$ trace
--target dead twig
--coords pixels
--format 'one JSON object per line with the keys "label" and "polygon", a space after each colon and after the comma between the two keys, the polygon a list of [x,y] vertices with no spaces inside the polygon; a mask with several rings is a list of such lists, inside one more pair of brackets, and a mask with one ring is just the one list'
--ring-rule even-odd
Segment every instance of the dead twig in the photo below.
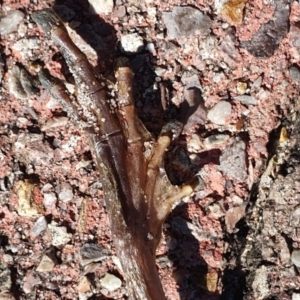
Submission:
{"label": "dead twig", "polygon": [[133,75],[125,59],[118,59],[116,75],[117,87],[117,108],[112,107],[106,97],[105,84],[98,81],[85,55],[75,45],[70,38],[62,22],[50,8],[33,13],[32,18],[55,44],[64,57],[74,77],[77,90],[77,99],[68,93],[64,85],[44,71],[40,71],[40,81],[61,104],[75,123],[87,136],[100,173],[108,215],[110,219],[112,236],[119,257],[121,262],[131,299],[145,299],[160,300],[165,298],[155,262],[155,251],[161,237],[162,224],[172,208],[173,204],[181,198],[192,193],[194,189],[200,183],[198,178],[181,187],[171,185],[165,173],[163,166],[163,156],[171,141],[174,134],[181,130],[181,125],[177,122],[168,123],[155,141],[152,136],[145,128],[136,115],[132,93],[132,85]]}

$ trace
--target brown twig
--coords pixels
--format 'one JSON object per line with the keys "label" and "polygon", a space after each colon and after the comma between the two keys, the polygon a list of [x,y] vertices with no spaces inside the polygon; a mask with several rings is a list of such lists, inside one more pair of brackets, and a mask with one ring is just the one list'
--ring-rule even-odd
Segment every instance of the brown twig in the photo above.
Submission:
{"label": "brown twig", "polygon": [[[50,8],[33,13],[32,18],[52,40],[64,57],[74,77],[77,89],[77,99],[68,94],[62,84],[44,71],[40,73],[40,81],[62,105],[74,122],[87,136],[100,173],[108,215],[109,215],[113,240],[124,271],[124,275],[130,295],[130,299],[145,299],[160,300],[165,298],[155,262],[155,251],[161,237],[162,224],[176,201],[185,196],[190,194],[199,183],[198,178],[181,187],[173,186],[168,180],[163,167],[163,156],[172,139],[173,134],[180,129],[179,123],[173,122],[166,125],[156,141],[143,125],[136,115],[132,93],[132,85],[133,75],[125,59],[119,59],[116,74],[118,95],[117,99],[118,107],[115,109],[111,107],[106,97],[104,86],[96,78],[86,57],[75,45],[70,38],[62,22]],[[145,151],[145,143],[150,148]]]}

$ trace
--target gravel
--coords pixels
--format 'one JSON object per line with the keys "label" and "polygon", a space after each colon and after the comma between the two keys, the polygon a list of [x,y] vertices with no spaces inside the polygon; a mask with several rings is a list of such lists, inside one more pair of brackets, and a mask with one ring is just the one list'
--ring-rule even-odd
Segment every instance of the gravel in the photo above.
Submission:
{"label": "gravel", "polygon": [[246,105],[256,105],[257,103],[257,99],[255,97],[247,95],[242,95],[234,97],[235,100],[237,100]]}
{"label": "gravel", "polygon": [[137,53],[143,50],[144,46],[143,38],[136,33],[132,33],[130,34],[129,34],[122,36],[120,41],[121,47],[121,49],[125,52],[130,54]]}
{"label": "gravel", "polygon": [[292,262],[295,266],[300,267],[300,250],[293,250],[291,257],[291,260]]}
{"label": "gravel", "polygon": [[[100,79],[109,78],[109,93],[113,95],[113,63],[116,56],[127,56],[134,71],[134,93],[139,116],[148,129],[157,137],[165,121],[179,119],[184,125],[183,134],[176,138],[165,153],[166,174],[178,185],[184,184],[196,174],[202,176],[207,185],[204,191],[195,191],[193,198],[183,200],[173,211],[163,229],[163,237],[157,252],[163,287],[169,299],[295,299],[299,296],[300,281],[297,272],[297,252],[300,247],[299,203],[300,193],[298,162],[293,160],[290,164],[290,150],[300,148],[295,144],[300,138],[292,135],[300,131],[297,125],[299,83],[300,7],[298,1],[257,1],[212,1],[209,6],[200,1],[188,2],[121,0],[112,1],[84,2],[71,0],[54,7],[67,26],[73,40],[87,56]],[[49,39],[38,29],[30,16],[33,11],[53,5],[53,1],[15,1],[3,0],[0,20],[1,48],[0,71],[0,258],[4,281],[10,284],[9,290],[0,287],[0,299],[39,298],[53,300],[58,298],[75,299],[107,298],[124,300],[129,297],[120,267],[120,259],[115,257],[102,189],[90,149],[83,134],[69,120],[65,111],[36,81],[37,66],[42,62],[54,76],[65,81],[69,92],[75,96],[77,88],[60,54]],[[54,267],[50,272],[36,272],[42,260],[53,248],[55,252]],[[122,281],[122,286],[111,291],[98,282],[108,273]],[[276,138],[286,126],[286,134],[283,142]],[[80,253],[86,244],[86,259]],[[286,150],[278,154],[276,145]],[[294,112],[292,117],[288,118],[287,112]]]}
{"label": "gravel", "polygon": [[37,268],[36,269],[37,272],[42,272],[40,273],[47,272],[51,272],[53,269],[55,265],[55,263],[48,255],[44,255],[41,260]]}
{"label": "gravel", "polygon": [[231,104],[225,101],[220,101],[212,108],[208,111],[207,118],[212,122],[218,125],[222,125],[226,124],[226,119],[230,116],[232,109]]}
{"label": "gravel", "polygon": [[110,291],[113,291],[121,287],[122,286],[122,282],[119,278],[112,274],[108,273],[104,275],[104,277],[100,279],[100,282],[103,287]]}
{"label": "gravel", "polygon": [[0,35],[6,35],[11,33],[17,30],[18,29],[18,25],[21,23],[24,18],[25,14],[18,10],[12,10],[7,12],[6,17],[4,11],[0,12],[1,15],[5,15],[0,18]]}
{"label": "gravel", "polygon": [[207,35],[209,33],[211,24],[211,19],[205,15],[199,10],[188,6],[184,7],[179,7],[173,7],[172,12],[163,12],[163,20],[167,29],[167,33],[169,38],[173,39],[181,37],[186,37],[191,36],[195,34]]}
{"label": "gravel", "polygon": [[74,195],[73,192],[72,186],[68,183],[63,183],[60,188],[58,195],[58,199],[63,202],[68,202],[72,200]]}
{"label": "gravel", "polygon": [[90,4],[91,8],[91,11],[96,14],[108,14],[112,12],[114,5],[114,1],[112,0],[104,0],[100,1],[96,0],[88,0]]}
{"label": "gravel", "polygon": [[220,158],[220,163],[219,170],[220,170],[226,174],[227,176],[240,182],[244,182],[246,180],[247,176],[246,151],[245,153],[246,147],[245,143],[241,140],[237,139],[236,141],[224,150]]}
{"label": "gravel", "polygon": [[34,237],[38,236],[39,235],[45,230],[47,229],[47,221],[45,217],[46,216],[42,216],[38,218],[30,232],[30,234]]}
{"label": "gravel", "polygon": [[84,266],[92,262],[96,262],[102,260],[107,257],[108,253],[109,252],[105,249],[96,244],[92,244],[88,243],[82,246],[80,250],[81,260],[81,264]]}

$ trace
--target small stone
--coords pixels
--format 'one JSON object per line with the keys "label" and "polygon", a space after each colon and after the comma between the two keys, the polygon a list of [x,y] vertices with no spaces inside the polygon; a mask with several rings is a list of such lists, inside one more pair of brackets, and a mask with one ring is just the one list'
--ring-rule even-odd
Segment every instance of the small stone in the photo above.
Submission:
{"label": "small stone", "polygon": [[25,38],[18,40],[15,44],[14,42],[13,48],[20,53],[20,54],[24,59],[32,55],[32,50],[37,49],[39,49],[40,45],[40,41],[38,38],[34,37],[29,37],[31,38]]}
{"label": "small stone", "polygon": [[45,192],[49,192],[53,187],[50,183],[46,183],[42,188],[42,191]]}
{"label": "small stone", "polygon": [[232,205],[235,206],[240,206],[244,204],[244,203],[243,199],[236,195],[234,195],[229,199],[231,200],[229,200]]}
{"label": "small stone", "polygon": [[269,284],[268,273],[269,270],[268,269],[264,264],[257,269],[255,271],[255,275],[254,279],[252,283],[252,288],[254,292],[254,299],[265,299],[265,297],[269,294],[270,290]]}
{"label": "small stone", "polygon": [[245,143],[242,140],[238,139],[235,142],[225,149],[220,157],[220,163],[219,170],[221,171],[229,177],[240,182],[244,182],[246,180],[247,176],[246,155],[245,151],[246,147]]}
{"label": "small stone", "polygon": [[55,139],[54,139],[52,144],[54,148],[56,148],[60,147],[61,143],[61,140]]}
{"label": "small stone", "polygon": [[196,74],[190,75],[186,73],[184,73],[181,79],[182,83],[184,84],[186,89],[192,88],[196,88],[194,87],[201,89],[201,85],[198,76]]}
{"label": "small stone", "polygon": [[219,203],[215,203],[211,205],[208,208],[212,217],[217,219],[222,217],[224,216],[224,212],[222,208]]}
{"label": "small stone", "polygon": [[184,85],[184,101],[181,103],[179,113],[180,113],[179,120],[184,124],[183,133],[187,132],[195,125],[201,124],[205,122],[207,118],[207,110],[204,105],[204,101],[201,95],[201,85],[199,79],[197,75],[191,75],[184,73],[181,80]]}
{"label": "small stone", "polygon": [[21,161],[26,165],[30,164],[33,166],[40,166],[38,165],[48,166],[53,157],[53,150],[48,144],[43,141],[44,136],[42,134],[28,133],[23,133],[19,134],[18,138],[14,145],[15,145],[15,152],[20,162]]}
{"label": "small stone", "polygon": [[201,148],[202,149],[201,145],[202,145],[200,136],[197,134],[192,134],[191,138],[188,142],[187,144],[187,148],[189,152],[200,152]]}
{"label": "small stone", "polygon": [[206,289],[210,292],[214,293],[217,289],[218,277],[219,279],[218,273],[216,271],[212,270],[213,271],[208,272],[205,277],[206,277]]}
{"label": "small stone", "polygon": [[65,156],[66,158],[65,152],[58,148],[54,150],[54,158],[56,161],[60,161],[64,160]]}
{"label": "small stone", "polygon": [[230,116],[232,108],[231,109],[231,104],[225,101],[220,101],[212,108],[208,111],[207,118],[212,122],[218,125],[225,125],[226,123],[226,119]]}
{"label": "small stone", "polygon": [[56,226],[58,225],[54,222],[52,222],[52,223],[48,225],[48,230],[49,230],[52,237],[52,245],[56,247],[61,247],[68,243],[71,239],[72,234],[67,233],[67,228],[62,226]]}
{"label": "small stone", "polygon": [[156,75],[160,77],[161,77],[166,73],[167,69],[159,67],[156,67],[155,70]]}
{"label": "small stone", "polygon": [[41,283],[42,282],[40,278],[39,278],[34,270],[30,270],[32,271],[27,272],[23,280],[23,290],[25,294],[28,294],[32,292],[35,286]]}
{"label": "small stone", "polygon": [[0,272],[0,291],[8,291],[10,290],[12,285],[11,276],[11,270],[10,272],[9,268],[3,268],[5,269]]}
{"label": "small stone", "polygon": [[72,186],[68,183],[63,183],[61,186],[60,193],[59,191],[58,197],[60,201],[64,202],[68,202],[72,200],[74,195],[73,196],[73,191]]}
{"label": "small stone", "polygon": [[283,264],[281,265],[285,265],[289,264],[291,257],[288,245],[285,238],[283,236],[279,236],[277,242],[278,249],[280,249],[279,253],[280,262]]}
{"label": "small stone", "polygon": [[292,262],[295,266],[300,267],[300,250],[295,250],[292,252],[291,259]]}
{"label": "small stone", "polygon": [[84,266],[92,262],[96,262],[102,260],[107,257],[108,253],[108,251],[99,245],[90,243],[87,243],[83,245],[80,250],[81,260],[81,265]]}
{"label": "small stone", "polygon": [[78,170],[82,168],[86,168],[92,164],[92,161],[90,160],[83,160],[79,162],[78,162],[75,167],[76,170]]}
{"label": "small stone", "polygon": [[245,205],[240,205],[242,206],[233,207],[228,210],[225,215],[225,222],[228,233],[233,233],[233,231],[237,222],[244,216],[245,212]]}
{"label": "small stone", "polygon": [[83,276],[80,280],[80,281],[77,287],[77,291],[80,293],[86,293],[90,291],[91,289],[91,284],[89,280],[86,276]]}
{"label": "small stone", "polygon": [[300,83],[300,68],[295,66],[292,66],[289,70],[290,76],[295,83]]}
{"label": "small stone", "polygon": [[204,139],[204,144],[206,147],[206,148],[210,149],[214,147],[223,143],[228,140],[230,136],[226,134],[217,134],[208,137]]}
{"label": "small stone", "polygon": [[182,7],[177,7],[179,6],[173,8],[172,12],[163,12],[163,20],[167,29],[167,34],[171,39],[175,39],[181,37],[189,37],[195,35],[207,35],[210,31],[210,27],[212,22],[210,18],[202,13],[200,10],[188,6]]}
{"label": "small stone", "polygon": [[47,229],[47,222],[45,216],[40,216],[42,217],[38,218],[30,232],[31,235],[35,237],[37,236],[43,231]]}
{"label": "small stone", "polygon": [[293,24],[291,24],[290,29],[289,36],[290,34],[290,41],[291,45],[297,48],[299,48],[300,46],[300,29],[297,25]]}
{"label": "small stone", "polygon": [[237,92],[241,95],[245,93],[247,88],[247,83],[243,82],[238,82],[236,88]]}
{"label": "small stone", "polygon": [[104,277],[100,280],[101,285],[109,291],[111,291],[111,292],[121,287],[122,286],[122,282],[119,278],[112,274],[108,273],[106,273]]}
{"label": "small stone", "polygon": [[[286,36],[289,30],[289,24],[290,6],[288,1],[284,0],[282,1],[276,1],[276,4],[272,4],[275,9],[273,16],[268,22],[264,23],[256,32],[253,36],[251,40],[241,42],[241,46],[245,48],[251,54],[256,57],[262,58],[266,58],[271,57],[278,48],[280,44],[282,39]],[[273,35],[267,34],[272,31]]]}
{"label": "small stone", "polygon": [[27,217],[31,218],[38,217],[42,214],[42,210],[40,206],[33,202],[32,199],[34,196],[34,190],[35,186],[27,181],[20,181],[17,185],[17,190],[18,200],[17,211],[20,216]]}
{"label": "small stone", "polygon": [[182,285],[183,281],[184,283],[185,275],[186,273],[184,269],[180,269],[176,268],[174,271],[173,269],[172,276],[174,280],[178,285]]}
{"label": "small stone", "polygon": [[119,18],[123,18],[126,14],[126,7],[123,5],[119,5],[121,6],[118,6],[114,9],[113,16]]}
{"label": "small stone", "polygon": [[235,100],[237,100],[246,105],[256,105],[257,103],[257,99],[255,97],[247,95],[242,95],[234,97]]}
{"label": "small stone", "polygon": [[13,66],[9,73],[9,91],[18,99],[25,99],[36,93],[38,91],[36,87],[34,85],[34,80],[32,76],[30,74],[25,68],[21,66],[16,65],[14,66]]}
{"label": "small stone", "polygon": [[112,12],[113,10],[114,4],[113,0],[100,0],[102,1],[96,0],[88,0],[90,4],[91,12],[95,13],[96,14],[108,14]]}
{"label": "small stone", "polygon": [[230,0],[222,3],[224,3],[222,9],[222,14],[229,19],[230,22],[237,23],[237,24],[242,22],[243,18],[243,16],[244,8],[248,0],[241,0],[237,1],[233,0]]}
{"label": "small stone", "polygon": [[112,261],[113,261],[115,265],[119,270],[120,271],[123,273],[123,269],[119,258],[116,256],[112,256]]}
{"label": "small stone", "polygon": [[292,300],[300,300],[300,293],[293,293],[292,296]]}
{"label": "small stone", "polygon": [[152,54],[156,53],[155,52],[155,47],[154,43],[149,43],[146,45],[146,49]]}
{"label": "small stone", "polygon": [[98,262],[100,263],[91,263],[87,265],[84,267],[84,271],[83,275],[94,273],[98,270],[97,269],[102,266],[102,262]]}
{"label": "small stone", "polygon": [[55,204],[57,200],[57,198],[55,194],[56,193],[45,193],[44,196],[43,200],[43,204],[46,209],[50,209]]}
{"label": "small stone", "polygon": [[129,33],[131,34],[124,35],[122,36],[120,41],[122,50],[130,54],[137,53],[144,49],[144,45],[143,38],[139,35],[136,33]]}
{"label": "small stone", "polygon": [[18,26],[23,19],[24,18],[24,14],[21,11],[17,10],[10,10],[12,11],[8,11],[6,16],[1,18],[0,21],[0,35],[4,35],[9,34],[17,30]]}
{"label": "small stone", "polygon": [[42,258],[42,259],[36,270],[38,272],[51,272],[53,269],[55,265],[55,263],[49,256],[45,255]]}
{"label": "small stone", "polygon": [[12,264],[13,262],[13,256],[8,254],[4,254],[3,257],[3,262],[7,264]]}
{"label": "small stone", "polygon": [[184,125],[183,129],[183,133],[187,133],[191,130],[195,130],[194,126],[197,125],[204,124],[207,119],[207,110],[204,104],[204,101],[201,95],[200,89],[196,88],[190,88],[184,90],[184,101],[180,105],[179,114],[179,119]]}
{"label": "small stone", "polygon": [[[236,42],[236,37],[234,32],[230,30],[228,30],[225,37],[222,39],[221,43],[218,47],[219,51],[219,54],[222,58],[225,64],[232,69],[236,69],[238,64],[239,64],[240,59],[240,55],[238,49],[237,51]],[[222,72],[220,73],[224,76],[226,75]]]}
{"label": "small stone", "polygon": [[54,117],[50,119],[42,126],[41,130],[44,131],[48,130],[48,129],[57,127],[64,126],[66,125],[68,121],[68,117]]}
{"label": "small stone", "polygon": [[262,76],[259,76],[259,77],[255,79],[251,85],[251,89],[254,90],[259,90],[261,86],[262,82]]}

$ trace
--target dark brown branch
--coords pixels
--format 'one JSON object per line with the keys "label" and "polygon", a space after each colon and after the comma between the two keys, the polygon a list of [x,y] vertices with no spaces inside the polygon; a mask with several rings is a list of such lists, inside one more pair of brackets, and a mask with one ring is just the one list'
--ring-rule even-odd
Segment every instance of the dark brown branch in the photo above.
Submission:
{"label": "dark brown branch", "polygon": [[[100,173],[107,210],[110,220],[112,237],[123,268],[125,278],[130,295],[130,299],[142,300],[161,300],[165,298],[155,262],[155,252],[161,236],[161,227],[173,204],[181,198],[190,194],[199,182],[198,178],[182,187],[173,187],[167,178],[163,166],[163,156],[172,139],[174,132],[181,128],[179,124],[173,122],[167,125],[156,141],[152,137],[140,121],[135,112],[132,90],[133,75],[124,59],[119,60],[116,74],[118,95],[117,99],[118,105],[117,109],[110,107],[103,84],[98,82],[86,57],[75,45],[70,38],[62,22],[50,8],[34,13],[32,17],[59,49],[64,57],[74,77],[78,95],[77,99],[67,93],[63,85],[43,71],[40,75],[41,82],[62,105],[74,122],[87,136]],[[149,149],[144,150],[146,141]]]}

